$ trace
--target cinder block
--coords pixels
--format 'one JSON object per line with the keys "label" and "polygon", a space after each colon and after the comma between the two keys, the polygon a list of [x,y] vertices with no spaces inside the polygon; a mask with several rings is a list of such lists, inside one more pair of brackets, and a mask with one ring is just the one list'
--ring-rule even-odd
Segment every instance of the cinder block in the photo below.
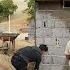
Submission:
{"label": "cinder block", "polygon": [[54,28],[52,29],[53,31],[53,37],[62,37],[62,28]]}
{"label": "cinder block", "polygon": [[69,29],[65,28],[63,31],[63,37],[69,37],[70,36]]}
{"label": "cinder block", "polygon": [[49,64],[40,64],[40,66],[39,70],[51,70],[51,68]]}
{"label": "cinder block", "polygon": [[44,28],[44,33],[45,37],[52,37],[53,35],[52,29],[50,28]]}
{"label": "cinder block", "polygon": [[53,64],[52,58],[51,55],[43,55],[42,58],[42,62],[40,63],[45,64]]}
{"label": "cinder block", "polygon": [[36,30],[36,37],[39,37],[43,38],[43,36],[44,32],[42,31],[44,31],[43,28],[40,28]]}
{"label": "cinder block", "polygon": [[58,47],[54,46],[56,47],[49,47],[49,54],[52,55],[56,55],[63,56],[64,54],[65,47]]}
{"label": "cinder block", "polygon": [[42,13],[38,12],[36,12],[36,21],[38,19],[42,19]]}
{"label": "cinder block", "polygon": [[66,21],[66,27],[69,28],[70,28],[70,20]]}
{"label": "cinder block", "polygon": [[65,27],[65,22],[62,21],[58,19],[56,19],[55,22],[55,26],[56,28],[60,28]]}
{"label": "cinder block", "polygon": [[63,70],[63,66],[61,65],[49,64],[41,64],[39,70]]}
{"label": "cinder block", "polygon": [[52,28],[56,27],[55,26],[53,19],[45,21],[47,22],[47,27]]}
{"label": "cinder block", "polygon": [[52,45],[53,46],[54,44],[54,47],[56,43],[55,38],[47,38],[46,36],[45,41],[45,43],[50,46]]}
{"label": "cinder block", "polygon": [[43,25],[43,21],[41,19],[37,19],[36,22],[36,28],[41,28]]}
{"label": "cinder block", "polygon": [[66,60],[65,56],[62,56],[58,55],[60,56],[56,55],[54,56],[52,56],[53,62],[54,64],[63,65],[64,65]]}
{"label": "cinder block", "polygon": [[69,38],[58,38],[59,44],[60,45],[64,47],[66,47],[66,45],[69,40]]}
{"label": "cinder block", "polygon": [[63,66],[61,65],[52,65],[51,68],[51,70],[63,70]]}
{"label": "cinder block", "polygon": [[42,38],[37,38],[36,41],[37,45],[43,44],[44,43]]}

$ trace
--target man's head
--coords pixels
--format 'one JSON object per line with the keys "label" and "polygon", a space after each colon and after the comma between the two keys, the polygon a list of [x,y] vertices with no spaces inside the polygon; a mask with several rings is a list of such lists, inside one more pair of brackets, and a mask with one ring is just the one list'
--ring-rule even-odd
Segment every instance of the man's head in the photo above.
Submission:
{"label": "man's head", "polygon": [[47,45],[43,44],[42,44],[38,47],[41,49],[42,53],[45,52],[49,51],[48,50],[48,49]]}

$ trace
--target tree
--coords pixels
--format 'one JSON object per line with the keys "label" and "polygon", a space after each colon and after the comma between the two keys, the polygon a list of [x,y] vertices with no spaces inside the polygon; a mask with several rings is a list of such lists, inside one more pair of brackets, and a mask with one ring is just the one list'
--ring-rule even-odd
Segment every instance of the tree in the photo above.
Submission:
{"label": "tree", "polygon": [[36,15],[35,17],[36,13],[36,9],[35,4],[35,0],[27,0],[28,8],[28,13],[31,15],[32,19],[30,21],[30,22],[34,22],[35,24],[34,29],[35,27],[34,34],[35,46],[38,46],[36,44]]}
{"label": "tree", "polygon": [[3,11],[3,7],[0,2],[0,15]]}
{"label": "tree", "polygon": [[0,16],[6,17],[8,20],[8,16],[13,14],[16,10],[17,9],[17,5],[14,4],[12,0],[4,0],[0,1]]}
{"label": "tree", "polygon": [[28,13],[32,15],[30,16],[33,18],[35,18],[35,0],[27,0],[28,8]]}

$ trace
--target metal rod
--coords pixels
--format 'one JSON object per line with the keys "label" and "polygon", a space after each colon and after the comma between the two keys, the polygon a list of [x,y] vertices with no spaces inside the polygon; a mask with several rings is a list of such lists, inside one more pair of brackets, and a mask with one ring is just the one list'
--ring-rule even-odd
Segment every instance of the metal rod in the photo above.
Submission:
{"label": "metal rod", "polygon": [[36,39],[36,3],[35,6],[35,14],[34,18],[35,26],[35,36],[34,34],[35,42],[35,46],[37,46]]}
{"label": "metal rod", "polygon": [[9,15],[9,34],[10,32],[10,13]]}
{"label": "metal rod", "polygon": [[36,19],[34,19],[35,23],[35,46],[37,46],[36,43]]}

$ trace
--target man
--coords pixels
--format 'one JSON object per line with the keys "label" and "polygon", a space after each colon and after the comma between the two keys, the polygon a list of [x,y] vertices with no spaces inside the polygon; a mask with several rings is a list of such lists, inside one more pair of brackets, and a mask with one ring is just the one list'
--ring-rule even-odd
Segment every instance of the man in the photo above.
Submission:
{"label": "man", "polygon": [[69,41],[66,46],[65,53],[67,60],[70,60],[70,41]]}
{"label": "man", "polygon": [[66,65],[64,69],[65,70],[70,70],[70,41],[67,42],[69,43],[67,43],[65,51],[66,61],[65,65]]}
{"label": "man", "polygon": [[46,45],[42,44],[38,47],[40,48],[36,47],[32,47],[28,46],[24,48],[19,49],[13,56],[11,60],[12,64],[16,69],[17,70],[27,70],[27,67],[29,63],[34,62],[35,62],[35,66],[34,70],[39,70],[39,65],[41,61],[41,57],[44,52],[48,51],[48,47]]}

